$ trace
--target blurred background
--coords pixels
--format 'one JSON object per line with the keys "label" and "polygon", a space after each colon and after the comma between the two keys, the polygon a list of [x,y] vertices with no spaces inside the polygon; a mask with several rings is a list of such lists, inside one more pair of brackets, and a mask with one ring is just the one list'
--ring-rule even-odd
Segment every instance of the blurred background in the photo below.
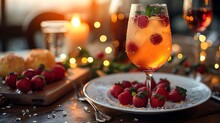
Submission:
{"label": "blurred background", "polygon": [[[76,13],[80,15],[81,19],[85,22],[90,26],[90,35],[89,39],[91,42],[93,41],[102,34],[109,36],[108,41],[111,41],[111,34],[112,28],[111,21],[111,14],[115,11],[111,8],[113,5],[113,9],[117,9],[117,5],[111,3],[115,0],[1,0],[0,3],[0,52],[22,50],[26,49],[39,48],[43,47],[43,38],[42,33],[40,29],[40,22],[43,20],[52,20],[57,19],[70,21],[72,16]],[[167,3],[170,18],[172,31],[173,35],[187,35],[191,36],[193,35],[187,27],[183,19],[182,14],[183,4],[183,0],[147,0],[147,2],[162,3]],[[216,7],[220,4],[219,0],[212,0],[213,12],[213,20],[210,27],[203,33],[207,35],[207,39],[211,38],[215,45],[219,44],[220,24],[220,9]],[[127,0],[120,0],[123,1],[122,5],[126,6],[125,12],[130,5],[130,3],[137,2],[146,2],[146,0],[135,0],[131,1]],[[93,26],[95,21],[102,25],[98,30]]]}

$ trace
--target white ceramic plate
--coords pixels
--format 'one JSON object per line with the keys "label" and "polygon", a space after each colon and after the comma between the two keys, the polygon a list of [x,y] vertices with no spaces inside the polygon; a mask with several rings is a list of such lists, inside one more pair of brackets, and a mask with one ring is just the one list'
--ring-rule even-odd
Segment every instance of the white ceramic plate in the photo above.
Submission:
{"label": "white ceramic plate", "polygon": [[145,74],[143,73],[121,73],[119,74],[114,74],[94,79],[88,82],[84,87],[84,92],[87,97],[95,103],[105,107],[113,109],[127,112],[131,113],[144,114],[155,114],[169,112],[182,110],[186,109],[191,108],[198,105],[203,103],[209,99],[211,95],[211,91],[210,90],[206,85],[201,82],[198,82],[190,78],[185,77],[172,74],[158,73],[154,73],[153,76],[156,81],[157,81],[161,78],[167,78],[171,83],[171,88],[177,86],[177,85],[187,89],[187,95],[186,100],[178,103],[174,103],[167,100],[163,108],[153,108],[149,107],[145,108],[137,108],[129,106],[124,106],[119,103],[118,100],[113,97],[109,92],[110,87],[115,83],[117,82],[121,82],[123,80],[127,80],[132,81],[136,80],[139,82],[143,82],[145,79]]}

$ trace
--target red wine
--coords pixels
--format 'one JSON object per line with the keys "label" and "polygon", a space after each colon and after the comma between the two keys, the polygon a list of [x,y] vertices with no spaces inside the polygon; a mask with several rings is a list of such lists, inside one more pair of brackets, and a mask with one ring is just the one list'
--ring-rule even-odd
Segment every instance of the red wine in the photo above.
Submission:
{"label": "red wine", "polygon": [[201,32],[205,30],[210,24],[212,20],[212,11],[208,9],[204,8],[196,10],[190,9],[189,9],[185,12],[184,13],[183,17],[187,24],[190,29],[196,32]]}

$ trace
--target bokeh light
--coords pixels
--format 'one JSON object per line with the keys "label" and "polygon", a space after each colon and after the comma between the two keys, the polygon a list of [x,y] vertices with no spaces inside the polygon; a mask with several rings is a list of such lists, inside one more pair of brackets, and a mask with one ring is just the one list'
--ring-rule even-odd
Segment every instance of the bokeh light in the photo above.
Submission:
{"label": "bokeh light", "polygon": [[74,58],[70,58],[69,62],[71,63],[69,64],[75,64],[76,63],[76,59]]}
{"label": "bokeh light", "polygon": [[109,54],[112,52],[112,48],[110,47],[106,47],[105,50],[106,53]]}
{"label": "bokeh light", "polygon": [[215,63],[217,64],[214,64],[214,68],[217,69],[219,69],[219,64]]}
{"label": "bokeh light", "polygon": [[89,63],[91,63],[95,60],[91,57],[87,57],[89,58],[87,59]]}
{"label": "bokeh light", "polygon": [[118,13],[118,18],[119,20],[123,20],[125,18],[124,14],[120,13],[119,15]]}
{"label": "bokeh light", "polygon": [[207,52],[204,51],[200,52],[200,60],[201,62],[205,61],[206,57],[206,53]]}
{"label": "bokeh light", "polygon": [[199,37],[199,40],[202,42],[206,41],[206,36],[201,34]]}
{"label": "bokeh light", "polygon": [[83,57],[81,60],[82,63],[86,64],[88,61],[86,57]]}
{"label": "bokeh light", "polygon": [[209,46],[207,42],[202,42],[200,46],[202,50],[206,50]]}
{"label": "bokeh light", "polygon": [[111,63],[107,60],[104,60],[103,63],[104,66],[109,66],[110,64]]}
{"label": "bokeh light", "polygon": [[183,54],[179,53],[177,56],[178,59],[182,59],[183,58]]}
{"label": "bokeh light", "polygon": [[94,23],[94,27],[96,28],[100,28],[101,27],[101,23],[97,21]]}
{"label": "bokeh light", "polygon": [[101,35],[100,38],[101,43],[102,42],[106,42],[107,40],[107,36],[105,35]]}

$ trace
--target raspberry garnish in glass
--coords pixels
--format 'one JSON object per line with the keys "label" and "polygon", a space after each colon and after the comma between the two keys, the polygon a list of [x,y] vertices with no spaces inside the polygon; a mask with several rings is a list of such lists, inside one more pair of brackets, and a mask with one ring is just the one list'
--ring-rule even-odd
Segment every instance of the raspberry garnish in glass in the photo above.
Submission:
{"label": "raspberry garnish in glass", "polygon": [[145,72],[146,76],[146,85],[148,89],[148,93],[151,94],[151,87],[150,83],[153,72],[158,69],[164,64],[165,64],[170,56],[172,48],[172,42],[170,26],[167,7],[166,4],[152,4],[148,5],[144,4],[132,4],[131,7],[129,18],[127,33],[126,40],[126,51],[127,55],[132,62],[133,63],[143,71]]}

